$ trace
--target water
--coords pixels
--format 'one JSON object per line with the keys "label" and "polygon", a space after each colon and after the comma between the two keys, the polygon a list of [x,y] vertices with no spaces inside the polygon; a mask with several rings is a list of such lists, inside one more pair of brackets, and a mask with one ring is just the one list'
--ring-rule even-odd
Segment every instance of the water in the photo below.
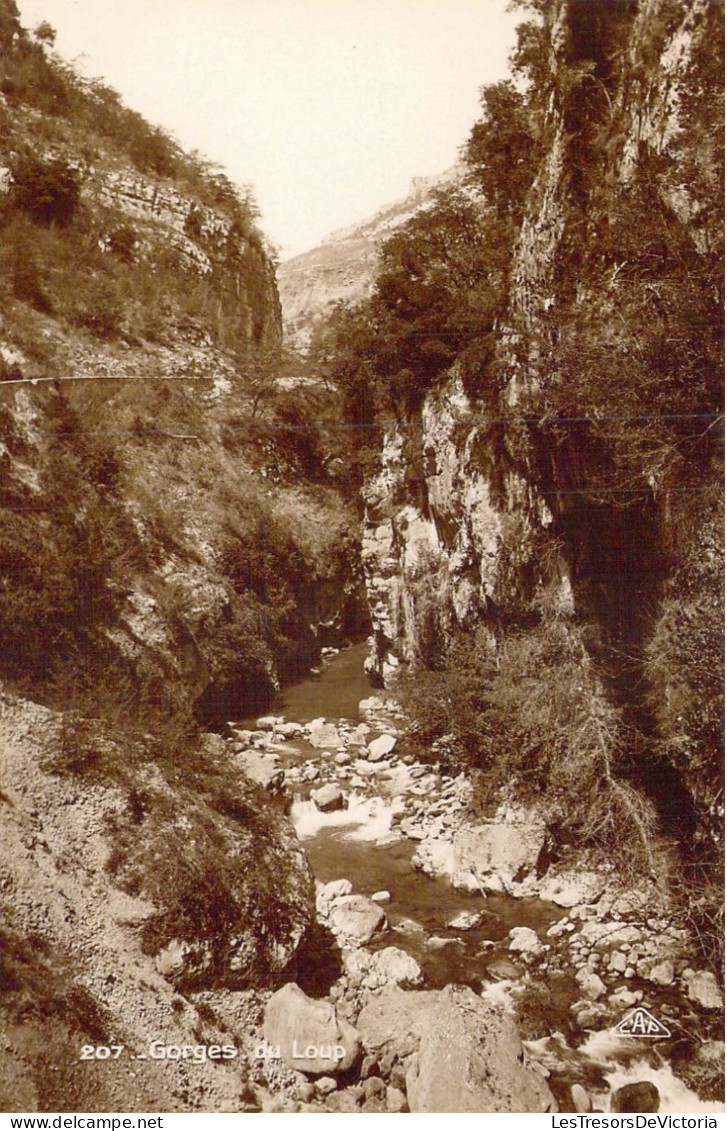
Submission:
{"label": "water", "polygon": [[[324,814],[307,797],[306,787],[298,794],[290,816],[307,851],[315,877],[322,882],[344,878],[350,880],[355,892],[369,895],[386,889],[392,897],[384,906],[392,930],[373,946],[398,946],[418,960],[430,989],[451,983],[465,984],[507,1005],[509,985],[507,937],[513,926],[528,926],[542,937],[550,924],[563,916],[562,909],[538,900],[513,899],[506,896],[474,897],[457,892],[443,879],[433,879],[413,869],[410,861],[416,846],[408,839],[391,836],[392,818],[401,807],[406,775],[404,767],[399,771],[375,777],[378,797],[359,790],[347,789],[348,809]],[[275,703],[275,712],[301,724],[323,716],[330,721],[360,722],[359,701],[374,694],[363,673],[366,645],[346,649],[323,667],[320,674],[284,691]],[[612,1090],[639,1080],[653,1080],[661,1095],[660,1114],[720,1112],[724,1105],[703,1102],[674,1075],[668,1062],[651,1049],[651,1059],[626,1055],[631,1044],[607,1031],[594,1034],[577,1052],[598,1069]],[[570,1004],[579,996],[570,970],[551,980],[547,1022],[551,1031],[568,1032],[571,1025]],[[329,751],[314,752],[303,742],[293,742],[280,761],[281,767],[317,757],[322,761],[331,756]],[[475,928],[464,932],[446,926],[461,911],[483,912],[483,921]],[[608,1111],[609,1096],[593,1096]],[[326,961],[321,950],[316,961],[321,968]]]}
{"label": "water", "polygon": [[[416,846],[406,838],[379,845],[390,830],[392,817],[400,807],[396,781],[377,780],[381,798],[349,793],[347,809],[323,814],[309,800],[297,799],[290,816],[308,853],[314,875],[322,882],[343,878],[350,880],[355,892],[369,895],[385,889],[393,896],[385,908],[393,932],[381,939],[380,946],[397,945],[419,961],[429,986],[435,989],[456,981],[480,989],[488,980],[487,963],[497,956],[489,944],[501,942],[513,926],[528,926],[541,933],[563,913],[557,908],[537,900],[517,900],[504,896],[484,899],[456,892],[445,879],[434,879],[414,870],[410,862]],[[362,644],[345,650],[323,666],[319,675],[286,689],[276,700],[274,710],[288,720],[304,723],[320,717],[360,723],[359,701],[374,694],[362,670],[368,647]],[[448,928],[447,923],[464,910],[484,913],[483,923],[467,932]],[[281,766],[301,758],[291,751],[290,759],[281,759]],[[326,751],[319,752],[322,760],[328,756]]]}
{"label": "water", "polygon": [[[504,897],[491,897],[486,900],[456,892],[446,880],[429,877],[412,869],[411,860],[415,846],[407,839],[379,846],[356,836],[356,831],[340,824],[320,829],[312,838],[304,840],[314,874],[324,882],[341,878],[350,879],[355,891],[368,895],[384,890],[391,892],[392,898],[384,907],[395,936],[387,935],[380,942],[381,947],[395,945],[411,954],[420,963],[429,987],[440,988],[451,983],[467,984],[478,990],[487,979],[487,961],[495,957],[494,949],[486,945],[504,940],[513,926],[527,926],[541,932],[561,914],[538,900],[515,900]],[[478,927],[465,931],[448,928],[447,924],[463,910],[484,913],[484,920]]]}

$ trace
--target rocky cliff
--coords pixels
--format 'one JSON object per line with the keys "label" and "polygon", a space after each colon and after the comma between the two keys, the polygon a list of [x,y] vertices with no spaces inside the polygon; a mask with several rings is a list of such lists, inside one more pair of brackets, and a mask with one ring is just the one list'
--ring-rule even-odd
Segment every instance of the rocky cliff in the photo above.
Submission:
{"label": "rocky cliff", "polygon": [[334,232],[319,246],[280,264],[278,274],[286,342],[294,349],[305,350],[310,343],[313,330],[332,310],[338,303],[353,304],[369,295],[373,288],[380,245],[418,211],[430,205],[437,190],[459,183],[464,170],[457,164],[439,176],[413,179],[407,196],[402,200],[383,208],[366,221]]}

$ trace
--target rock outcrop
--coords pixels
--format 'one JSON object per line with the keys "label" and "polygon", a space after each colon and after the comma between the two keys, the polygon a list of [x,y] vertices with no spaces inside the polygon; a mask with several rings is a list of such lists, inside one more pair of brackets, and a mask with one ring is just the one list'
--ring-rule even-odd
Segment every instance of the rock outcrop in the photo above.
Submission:
{"label": "rock outcrop", "polygon": [[378,250],[382,243],[419,210],[429,205],[436,190],[457,183],[462,177],[462,167],[455,166],[439,176],[413,179],[409,193],[404,199],[381,209],[368,220],[332,233],[321,245],[280,264],[278,274],[285,338],[289,345],[298,350],[306,350],[315,328],[338,303],[352,304],[367,297],[372,291],[376,271]]}
{"label": "rock outcrop", "polygon": [[555,1110],[555,1103],[543,1078],[526,1063],[522,1046],[513,1022],[467,988],[449,986],[441,991],[406,992],[398,989],[384,990],[363,1009],[357,1022],[364,1046],[380,1055],[394,1056],[406,1063],[406,1092],[410,1112],[542,1112]]}

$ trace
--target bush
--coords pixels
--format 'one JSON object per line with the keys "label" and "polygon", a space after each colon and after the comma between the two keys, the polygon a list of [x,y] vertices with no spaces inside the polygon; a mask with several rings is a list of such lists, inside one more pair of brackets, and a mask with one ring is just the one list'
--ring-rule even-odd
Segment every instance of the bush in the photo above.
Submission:
{"label": "bush", "polygon": [[47,226],[54,224],[63,227],[68,226],[76,215],[80,201],[80,180],[77,172],[61,159],[45,160],[28,155],[18,159],[11,167],[10,207],[28,215],[34,222]]}
{"label": "bush", "polygon": [[639,785],[635,735],[627,729],[622,713],[611,704],[585,648],[586,631],[548,615],[529,629],[513,628],[495,638],[484,629],[473,635],[455,637],[444,655],[440,671],[414,671],[398,685],[405,709],[413,717],[412,738],[432,746],[431,758],[449,760],[456,769],[468,767],[477,770],[484,805],[503,792],[526,803],[537,802],[560,840],[592,846],[639,874],[656,873],[654,846],[656,814]]}

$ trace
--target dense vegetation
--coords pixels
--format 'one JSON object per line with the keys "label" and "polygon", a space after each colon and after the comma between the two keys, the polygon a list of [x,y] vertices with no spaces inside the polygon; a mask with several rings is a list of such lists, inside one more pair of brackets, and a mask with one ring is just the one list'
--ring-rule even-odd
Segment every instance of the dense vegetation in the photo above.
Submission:
{"label": "dense vegetation", "polygon": [[[420,408],[428,392],[445,386],[454,363],[470,398],[480,437],[494,449],[492,489],[499,492],[503,471],[520,472],[548,504],[555,521],[537,534],[508,514],[501,553],[501,579],[478,644],[459,636],[454,612],[443,603],[436,564],[413,585],[417,638],[404,693],[423,741],[435,743],[436,756],[479,768],[492,795],[500,788],[544,803],[562,837],[588,843],[653,872],[656,818],[708,857],[721,799],[721,498],[723,96],[722,5],[712,3],[695,21],[691,58],[678,83],[678,119],[663,127],[669,142],[630,144],[634,115],[660,89],[663,48],[687,14],[683,4],[666,1],[646,18],[632,2],[530,2],[512,60],[514,79],[482,90],[482,113],[464,149],[468,182],[414,217],[384,245],[374,295],[354,311],[339,311],[313,342],[312,357],[340,389],[362,467],[370,466],[381,429],[394,420],[407,438],[406,457],[415,464]],[[563,216],[552,268],[528,286],[516,275],[536,228],[547,178],[558,193]],[[563,611],[558,584],[565,567],[574,585],[575,617]],[[555,43],[554,17],[565,10],[566,24]]]}

